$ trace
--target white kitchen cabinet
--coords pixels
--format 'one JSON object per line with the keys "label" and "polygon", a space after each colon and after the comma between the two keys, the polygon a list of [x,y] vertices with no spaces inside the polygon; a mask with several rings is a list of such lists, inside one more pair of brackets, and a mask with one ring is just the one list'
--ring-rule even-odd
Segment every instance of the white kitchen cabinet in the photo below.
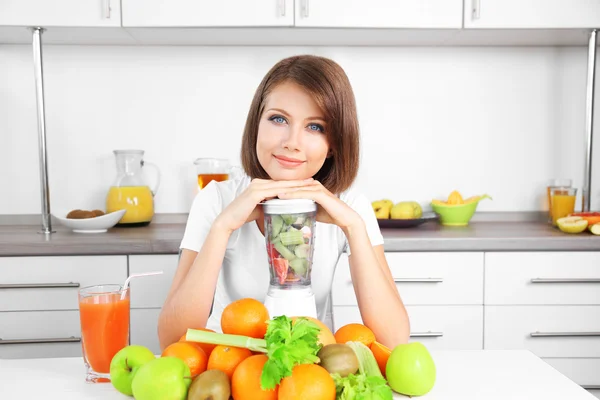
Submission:
{"label": "white kitchen cabinet", "polygon": [[155,271],[163,271],[162,275],[143,277],[131,280],[131,308],[161,308],[165,301],[178,265],[178,255],[133,255],[129,257],[129,273],[132,274]]}
{"label": "white kitchen cabinet", "polygon": [[121,27],[121,4],[119,0],[5,0],[0,2],[0,26],[32,26],[53,27],[57,26],[64,27]]}
{"label": "white kitchen cabinet", "polygon": [[600,358],[600,306],[486,306],[484,311],[485,315],[484,337],[485,349],[497,350],[522,349],[528,349],[539,357],[556,358],[564,358],[583,357]]}
{"label": "white kitchen cabinet", "polygon": [[[407,312],[409,316],[411,328],[411,342],[417,341],[422,343],[431,349],[483,349],[483,306],[406,306]],[[334,331],[349,323],[363,323],[358,306],[334,306],[333,312],[334,324]]]}
{"label": "white kitchen cabinet", "polygon": [[357,28],[462,28],[462,0],[375,0],[371,1],[359,0],[295,0],[295,27]]}
{"label": "white kitchen cabinet", "polygon": [[122,285],[127,277],[127,256],[42,256],[38,257],[0,257],[0,311],[49,310],[78,310],[78,289],[83,287],[104,284],[117,284]]}
{"label": "white kitchen cabinet", "polygon": [[596,0],[464,0],[464,28],[520,28],[527,29],[596,28],[600,27],[600,1]]}
{"label": "white kitchen cabinet", "polygon": [[[70,357],[82,356],[80,320],[78,311],[26,311],[24,312],[0,312],[0,359],[27,358]],[[20,344],[14,341],[26,340],[29,342]]]}
{"label": "white kitchen cabinet", "polygon": [[485,253],[485,305],[600,305],[600,252],[517,252],[495,253]]}
{"label": "white kitchen cabinet", "polygon": [[158,320],[161,309],[133,309],[131,312],[130,321],[131,325],[130,336],[130,340],[131,344],[146,346],[148,348],[155,354],[161,354],[158,336]]}
{"label": "white kitchen cabinet", "polygon": [[[386,258],[397,287],[405,305],[452,305],[483,304],[483,253],[473,252],[446,252],[429,253],[417,252],[413,253],[393,252],[386,252]],[[357,301],[352,284],[347,255],[343,254],[338,264],[332,290],[332,300],[334,305],[357,305]]]}
{"label": "white kitchen cabinet", "polygon": [[576,383],[584,387],[600,387],[600,358],[546,358],[543,360],[549,364]]}
{"label": "white kitchen cabinet", "polygon": [[250,1],[244,0],[214,1],[206,0],[122,0],[123,26],[128,27],[265,27],[292,26],[294,22],[293,0]]}

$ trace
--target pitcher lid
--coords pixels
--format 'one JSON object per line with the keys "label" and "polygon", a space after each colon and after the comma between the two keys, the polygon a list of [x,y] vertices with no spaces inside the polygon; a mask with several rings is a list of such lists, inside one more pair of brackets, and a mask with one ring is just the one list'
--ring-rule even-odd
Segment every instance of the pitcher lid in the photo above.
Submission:
{"label": "pitcher lid", "polygon": [[317,210],[317,205],[313,200],[307,199],[272,199],[261,203],[263,206],[263,210],[265,214],[289,214],[300,213],[313,212]]}

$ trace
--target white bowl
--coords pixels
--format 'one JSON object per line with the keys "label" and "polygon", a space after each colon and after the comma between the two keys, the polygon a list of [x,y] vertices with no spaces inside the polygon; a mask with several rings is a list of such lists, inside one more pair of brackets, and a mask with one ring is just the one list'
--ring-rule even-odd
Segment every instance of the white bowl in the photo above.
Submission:
{"label": "white bowl", "polygon": [[110,228],[116,225],[126,212],[127,210],[123,209],[114,212],[93,218],[83,219],[67,219],[66,216],[69,211],[52,213],[53,216],[63,225],[73,230],[73,232],[84,233],[100,233],[105,232]]}

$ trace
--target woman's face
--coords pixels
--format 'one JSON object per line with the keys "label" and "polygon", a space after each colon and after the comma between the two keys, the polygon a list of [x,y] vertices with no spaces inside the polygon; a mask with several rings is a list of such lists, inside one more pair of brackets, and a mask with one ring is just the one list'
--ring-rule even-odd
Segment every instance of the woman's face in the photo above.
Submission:
{"label": "woman's face", "polygon": [[323,165],[328,154],[329,148],[325,133],[327,128],[322,111],[308,93],[298,85],[292,82],[284,82],[273,89],[266,100],[265,109],[259,123],[256,149],[259,162],[272,180],[287,180],[306,179],[315,175]]}

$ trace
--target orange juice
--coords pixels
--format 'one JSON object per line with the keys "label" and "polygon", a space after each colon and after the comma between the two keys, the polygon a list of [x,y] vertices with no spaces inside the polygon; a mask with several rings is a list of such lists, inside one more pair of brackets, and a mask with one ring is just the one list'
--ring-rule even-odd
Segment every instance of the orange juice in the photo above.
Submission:
{"label": "orange juice", "polygon": [[557,226],[557,220],[560,218],[565,217],[574,212],[575,206],[576,196],[567,194],[557,194],[555,191],[552,196],[551,205],[551,212],[553,225]]}
{"label": "orange juice", "polygon": [[198,185],[200,189],[201,189],[207,186],[212,180],[219,182],[224,181],[228,179],[228,174],[198,174]]}
{"label": "orange juice", "polygon": [[130,301],[128,295],[121,301],[119,293],[109,293],[105,294],[92,295],[88,297],[80,297],[79,305],[82,337],[82,348],[85,361],[90,365],[94,372],[108,374],[110,370],[110,362],[117,352],[128,345],[129,331]]}
{"label": "orange juice", "polygon": [[127,209],[118,225],[148,225],[154,216],[153,194],[148,186],[128,186],[122,187],[112,186],[108,193],[106,201],[106,212],[108,213],[123,209]]}

